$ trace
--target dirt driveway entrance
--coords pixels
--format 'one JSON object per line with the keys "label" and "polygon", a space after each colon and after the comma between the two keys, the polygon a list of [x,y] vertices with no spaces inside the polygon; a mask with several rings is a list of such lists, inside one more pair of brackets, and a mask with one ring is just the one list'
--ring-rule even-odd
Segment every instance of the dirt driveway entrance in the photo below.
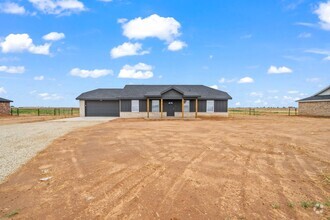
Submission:
{"label": "dirt driveway entrance", "polygon": [[[325,119],[294,117],[250,117],[248,118],[231,118],[219,120],[171,121],[118,120],[74,131],[58,139],[0,186],[0,216],[12,214],[19,218],[36,219],[178,219],[320,219],[329,217],[330,193],[329,179],[330,163],[330,119]],[[318,214],[312,209],[316,202],[323,203],[322,213]]]}

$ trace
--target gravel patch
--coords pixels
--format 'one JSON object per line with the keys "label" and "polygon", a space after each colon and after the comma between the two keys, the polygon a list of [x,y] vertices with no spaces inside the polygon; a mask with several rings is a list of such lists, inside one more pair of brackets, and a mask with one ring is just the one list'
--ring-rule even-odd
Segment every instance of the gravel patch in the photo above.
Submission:
{"label": "gravel patch", "polygon": [[72,122],[54,121],[48,121],[44,122],[40,122],[21,124],[1,125],[0,128],[0,183],[4,181],[5,177],[12,173],[38,153],[44,149],[55,139],[75,129],[87,126],[90,126],[102,123],[102,121],[76,121]]}

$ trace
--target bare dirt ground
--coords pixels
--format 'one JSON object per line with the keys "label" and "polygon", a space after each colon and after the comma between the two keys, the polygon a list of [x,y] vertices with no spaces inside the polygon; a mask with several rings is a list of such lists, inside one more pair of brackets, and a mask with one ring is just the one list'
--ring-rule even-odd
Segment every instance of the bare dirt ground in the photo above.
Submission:
{"label": "bare dirt ground", "polygon": [[3,125],[13,124],[24,123],[38,122],[64,118],[69,117],[78,117],[76,116],[38,116],[7,116],[1,115],[0,118],[0,126]]}
{"label": "bare dirt ground", "polygon": [[[330,119],[279,116],[277,117],[238,117],[218,120],[174,121],[118,120],[76,130],[56,140],[52,144],[14,174],[0,186],[0,216],[13,216],[19,219],[196,219],[330,219],[330,189],[329,181],[330,161]],[[313,202],[321,202],[325,205],[320,215],[313,211]],[[39,181],[44,177],[53,177],[45,181]]]}

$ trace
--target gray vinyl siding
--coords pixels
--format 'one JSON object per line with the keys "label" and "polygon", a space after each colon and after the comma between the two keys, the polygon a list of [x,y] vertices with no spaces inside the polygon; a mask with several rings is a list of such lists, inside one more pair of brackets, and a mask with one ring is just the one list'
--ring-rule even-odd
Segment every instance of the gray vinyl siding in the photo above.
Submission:
{"label": "gray vinyl siding", "polygon": [[121,112],[131,112],[131,100],[121,100]]}
{"label": "gray vinyl siding", "polygon": [[174,90],[169,90],[169,91],[163,94],[162,97],[164,99],[182,99],[182,94],[181,94],[178,92]]}
{"label": "gray vinyl siding", "polygon": [[214,103],[214,111],[217,112],[227,112],[228,105],[227,100],[215,100]]}
{"label": "gray vinyl siding", "polygon": [[198,103],[198,112],[206,112],[206,100],[199,100]]}
{"label": "gray vinyl siding", "polygon": [[139,100],[139,111],[142,112],[147,112],[147,100]]}

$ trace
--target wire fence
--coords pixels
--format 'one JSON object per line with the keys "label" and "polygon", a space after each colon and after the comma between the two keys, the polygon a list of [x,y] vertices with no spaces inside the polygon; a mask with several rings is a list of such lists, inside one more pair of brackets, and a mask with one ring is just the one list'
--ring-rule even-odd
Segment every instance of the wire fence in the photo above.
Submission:
{"label": "wire fence", "polygon": [[298,109],[294,107],[289,107],[287,108],[229,108],[228,112],[232,115],[284,115],[293,116],[298,115]]}
{"label": "wire fence", "polygon": [[13,107],[11,109],[11,115],[16,116],[72,116],[79,115],[79,108],[31,108],[21,107],[17,108]]}

